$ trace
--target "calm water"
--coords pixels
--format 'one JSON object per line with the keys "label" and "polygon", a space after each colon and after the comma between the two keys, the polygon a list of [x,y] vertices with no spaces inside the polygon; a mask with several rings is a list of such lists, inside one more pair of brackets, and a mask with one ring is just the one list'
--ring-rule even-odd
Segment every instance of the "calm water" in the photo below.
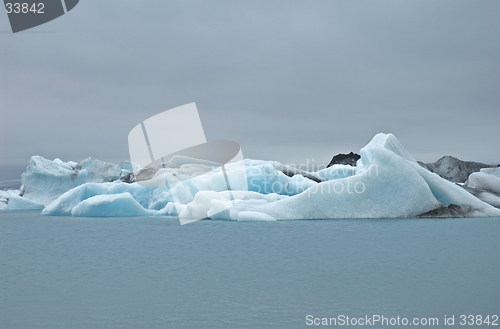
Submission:
{"label": "calm water", "polygon": [[40,217],[37,212],[0,213],[0,325],[2,329],[21,328],[312,328],[306,325],[306,316],[322,317],[380,315],[388,317],[439,317],[441,328],[443,315],[456,315],[454,327],[458,327],[459,314],[500,314],[500,219],[336,220],[272,222],[243,222],[201,221],[181,227],[177,220],[154,218],[98,218]]}

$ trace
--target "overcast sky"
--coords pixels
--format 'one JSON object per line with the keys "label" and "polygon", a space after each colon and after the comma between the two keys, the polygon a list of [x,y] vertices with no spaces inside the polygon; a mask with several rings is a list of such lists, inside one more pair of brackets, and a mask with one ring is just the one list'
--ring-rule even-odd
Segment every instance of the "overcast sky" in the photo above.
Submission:
{"label": "overcast sky", "polygon": [[0,14],[0,164],[26,165],[32,155],[76,161],[89,157],[115,162],[128,159],[127,137],[130,130],[144,119],[171,108],[196,101],[207,139],[229,139],[240,143],[245,157],[276,160],[291,164],[328,162],[336,153],[360,150],[377,132],[392,132],[416,159],[431,163],[443,155],[452,155],[461,159],[500,163],[500,1],[272,1],[137,1],[81,0],[77,7],[60,18],[25,32],[11,34],[7,14]]}

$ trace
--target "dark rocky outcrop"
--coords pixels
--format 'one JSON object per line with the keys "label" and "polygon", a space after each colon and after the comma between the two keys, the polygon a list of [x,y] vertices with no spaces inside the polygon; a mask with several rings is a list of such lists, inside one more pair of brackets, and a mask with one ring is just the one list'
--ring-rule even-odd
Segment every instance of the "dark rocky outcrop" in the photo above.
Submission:
{"label": "dark rocky outcrop", "polygon": [[347,165],[356,166],[356,161],[360,159],[360,155],[352,152],[348,153],[350,154],[338,154],[334,156],[330,162],[327,167],[329,167],[336,164],[342,164]]}
{"label": "dark rocky outcrop", "polygon": [[137,182],[148,180],[152,178],[161,167],[159,166],[155,166],[152,165],[145,167],[138,172],[137,173],[135,177],[134,177]]}
{"label": "dark rocky outcrop", "polygon": [[419,161],[418,162],[422,167],[438,175],[443,178],[448,180],[452,182],[460,183],[464,183],[467,179],[471,173],[480,171],[481,168],[488,168],[496,166],[488,165],[483,163],[467,161],[463,161],[451,156],[444,156],[437,161],[433,163],[423,163]]}
{"label": "dark rocky outcrop", "polygon": [[121,176],[120,179],[123,182],[128,183],[132,183],[136,182],[135,176],[134,173],[130,172]]}
{"label": "dark rocky outcrop", "polygon": [[450,206],[442,206],[433,210],[426,212],[415,217],[419,218],[455,218],[466,217],[471,211],[471,209],[464,208],[453,204],[448,205]]}

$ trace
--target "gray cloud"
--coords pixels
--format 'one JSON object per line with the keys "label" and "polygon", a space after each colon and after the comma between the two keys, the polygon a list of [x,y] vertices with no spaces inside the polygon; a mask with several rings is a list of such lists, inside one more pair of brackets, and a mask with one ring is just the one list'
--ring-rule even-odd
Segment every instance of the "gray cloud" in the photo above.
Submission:
{"label": "gray cloud", "polygon": [[[326,162],[336,153],[360,150],[377,132],[393,132],[413,156],[427,162],[446,154],[469,160],[500,162],[496,149],[500,136],[500,30],[498,1],[385,1],[381,2],[343,1],[94,1],[85,0],[67,15],[32,30],[57,33],[36,33],[0,34],[0,63],[1,133],[0,164],[25,164],[32,154],[78,161],[89,156],[116,162],[128,158],[127,134],[138,122],[164,110],[196,101],[208,139],[231,139],[239,142],[246,157],[270,159],[298,164],[312,157],[318,162]],[[0,15],[0,30],[9,31],[7,15]]]}

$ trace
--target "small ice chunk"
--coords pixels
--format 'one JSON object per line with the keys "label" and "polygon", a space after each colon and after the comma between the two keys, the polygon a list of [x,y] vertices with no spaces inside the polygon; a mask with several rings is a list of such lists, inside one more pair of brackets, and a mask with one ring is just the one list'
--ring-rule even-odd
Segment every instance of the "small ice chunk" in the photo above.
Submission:
{"label": "small ice chunk", "polygon": [[492,174],[489,174],[483,171],[477,172],[471,174],[465,184],[466,186],[487,191],[493,193],[500,194],[500,178]]}
{"label": "small ice chunk", "polygon": [[98,195],[87,199],[81,202],[71,210],[71,216],[82,217],[129,217],[150,216],[153,214],[139,204],[130,193],[126,192],[124,193],[105,195]]}

